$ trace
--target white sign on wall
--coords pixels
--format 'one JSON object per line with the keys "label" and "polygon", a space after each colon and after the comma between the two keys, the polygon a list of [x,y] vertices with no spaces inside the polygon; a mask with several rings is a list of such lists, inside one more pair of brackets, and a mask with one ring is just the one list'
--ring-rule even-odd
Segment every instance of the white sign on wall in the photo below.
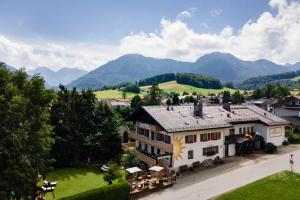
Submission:
{"label": "white sign on wall", "polygon": [[282,130],[279,126],[279,128],[271,128],[269,132],[269,137],[278,137],[282,136]]}

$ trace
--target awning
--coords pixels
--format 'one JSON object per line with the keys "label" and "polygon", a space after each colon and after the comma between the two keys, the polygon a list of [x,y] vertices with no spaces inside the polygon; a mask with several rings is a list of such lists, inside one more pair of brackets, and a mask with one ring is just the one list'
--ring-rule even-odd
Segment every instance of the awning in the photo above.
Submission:
{"label": "awning", "polygon": [[163,167],[157,166],[152,166],[154,167],[150,167],[149,170],[153,171],[158,172],[164,169]]}
{"label": "awning", "polygon": [[139,168],[137,167],[133,167],[131,168],[127,168],[126,171],[132,174],[143,171]]}

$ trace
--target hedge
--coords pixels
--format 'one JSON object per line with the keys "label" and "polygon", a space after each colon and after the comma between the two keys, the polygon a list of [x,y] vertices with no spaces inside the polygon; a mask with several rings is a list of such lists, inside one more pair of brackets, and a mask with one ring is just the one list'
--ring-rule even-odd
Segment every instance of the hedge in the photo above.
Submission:
{"label": "hedge", "polygon": [[129,199],[130,187],[129,183],[125,180],[121,180],[111,185],[107,185],[98,189],[94,189],[86,192],[75,195],[68,197],[62,199],[64,200],[125,200]]}

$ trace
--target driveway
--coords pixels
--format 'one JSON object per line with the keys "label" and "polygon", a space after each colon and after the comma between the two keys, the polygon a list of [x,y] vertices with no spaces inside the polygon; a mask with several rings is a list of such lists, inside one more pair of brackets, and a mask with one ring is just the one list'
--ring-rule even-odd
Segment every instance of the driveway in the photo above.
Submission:
{"label": "driveway", "polygon": [[278,172],[285,170],[290,170],[290,166],[289,161],[290,157],[290,153],[294,153],[294,171],[300,172],[300,150],[299,146],[291,146],[287,147],[281,148],[279,154],[273,155],[257,154],[246,157],[235,157],[230,159],[227,164],[222,165],[218,167],[203,170],[186,174],[181,178],[179,178],[177,183],[173,187],[151,194],[139,199],[144,200],[194,200],[209,199],[217,196],[229,191]]}

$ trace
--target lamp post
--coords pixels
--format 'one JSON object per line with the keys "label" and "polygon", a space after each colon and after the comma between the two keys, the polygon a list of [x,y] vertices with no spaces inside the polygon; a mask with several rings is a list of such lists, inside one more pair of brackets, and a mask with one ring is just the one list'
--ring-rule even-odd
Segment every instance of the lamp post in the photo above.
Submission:
{"label": "lamp post", "polygon": [[293,154],[290,154],[290,160],[291,168],[291,172],[293,172],[293,166],[294,162],[293,158]]}

